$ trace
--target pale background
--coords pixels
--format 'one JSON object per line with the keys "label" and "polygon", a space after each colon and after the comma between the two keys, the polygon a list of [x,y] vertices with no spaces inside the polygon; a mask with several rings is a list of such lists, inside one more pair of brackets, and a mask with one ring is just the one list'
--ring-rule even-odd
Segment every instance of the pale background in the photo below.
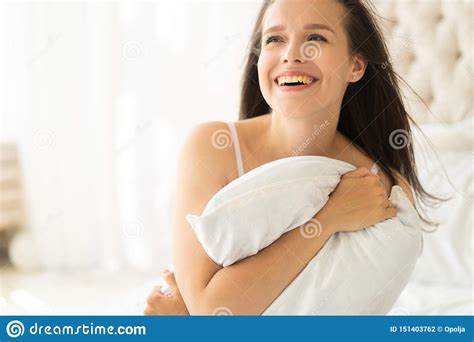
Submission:
{"label": "pale background", "polygon": [[[22,188],[14,195],[24,203],[24,224],[9,242],[10,263],[0,268],[0,314],[87,313],[138,313],[146,294],[162,271],[171,264],[170,250],[177,152],[185,135],[197,122],[237,120],[240,80],[248,41],[261,1],[156,1],[150,2],[0,3],[0,142],[16,145]],[[377,8],[395,21],[384,23],[395,67],[430,105],[431,114],[410,95],[406,98],[411,112],[436,147],[438,157],[427,157],[418,139],[413,141],[419,152],[422,182],[438,194],[455,194],[455,199],[432,213],[431,218],[442,221],[438,232],[425,235],[425,250],[411,282],[394,310],[399,314],[472,314],[472,194],[473,118],[472,1],[377,1]]]}

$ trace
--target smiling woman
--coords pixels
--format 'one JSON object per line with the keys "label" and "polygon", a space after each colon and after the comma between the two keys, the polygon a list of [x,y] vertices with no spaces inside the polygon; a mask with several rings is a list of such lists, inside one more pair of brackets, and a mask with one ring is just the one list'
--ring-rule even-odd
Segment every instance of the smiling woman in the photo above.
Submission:
{"label": "smiling woman", "polygon": [[[388,198],[394,185],[400,185],[413,206],[412,186],[416,194],[438,199],[424,191],[417,177],[411,144],[397,145],[400,131],[408,141],[411,135],[410,118],[401,100],[397,77],[391,66],[383,38],[369,4],[364,1],[310,0],[265,1],[257,19],[244,72],[241,97],[240,118],[229,135],[224,122],[212,122],[199,125],[190,133],[181,150],[178,173],[173,256],[175,271],[171,279],[173,295],[167,297],[158,292],[151,296],[146,310],[148,314],[180,314],[174,309],[185,306],[190,314],[213,314],[223,308],[235,315],[260,315],[278,298],[336,233],[355,232],[396,216],[397,212]],[[235,187],[236,169],[243,173],[255,169],[254,175],[265,165],[290,156],[295,149],[307,156],[322,156],[343,161],[357,168],[343,176],[324,207],[308,221],[294,226],[276,240],[255,254],[225,267],[217,264],[209,257],[186,218],[188,214],[203,213],[207,205],[224,186]],[[319,235],[308,238],[300,234],[300,229],[315,223],[322,228]],[[297,149],[323,122],[325,128],[303,149]],[[377,164],[381,171],[375,176],[369,169],[378,170]],[[222,145],[216,135],[230,143]],[[234,146],[237,157],[237,169],[234,160]]]}
{"label": "smiling woman", "polygon": [[[250,44],[250,48],[244,74],[241,97],[240,120],[255,118],[272,112],[273,126],[281,126],[282,117],[303,118],[312,113],[321,123],[327,119],[337,125],[336,133],[348,139],[362,153],[378,163],[390,184],[397,184],[399,179],[411,186],[421,200],[441,200],[424,190],[417,176],[412,147],[410,143],[411,125],[418,126],[405,109],[399,87],[401,79],[392,68],[385,41],[377,22],[377,14],[369,1],[350,0],[306,1],[284,1],[266,0],[259,13]],[[322,134],[318,141],[319,150],[312,151],[318,154],[330,154],[330,134]],[[433,223],[420,215],[425,223]],[[402,146],[397,146],[397,140],[402,140]],[[303,137],[311,135],[307,130]]]}

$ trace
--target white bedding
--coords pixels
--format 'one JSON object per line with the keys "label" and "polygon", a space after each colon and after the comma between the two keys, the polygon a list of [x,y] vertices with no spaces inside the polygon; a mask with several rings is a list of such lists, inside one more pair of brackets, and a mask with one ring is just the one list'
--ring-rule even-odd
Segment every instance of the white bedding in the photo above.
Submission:
{"label": "white bedding", "polygon": [[[164,282],[162,278],[149,275],[132,275],[128,272],[111,273],[97,272],[92,275],[90,271],[71,274],[70,272],[51,274],[34,273],[26,274],[12,271],[2,274],[2,280],[8,285],[0,288],[0,314],[9,315],[142,315],[146,304],[146,299],[153,287]],[[409,282],[402,294],[388,315],[473,315],[472,287],[468,286],[424,285]]]}
{"label": "white bedding", "polygon": [[[380,222],[368,228],[350,233],[337,233],[330,238],[321,250],[295,279],[265,311],[263,315],[379,315],[388,313],[405,287],[412,273],[421,249],[421,223],[415,210],[400,187],[394,186],[389,197],[390,203],[398,209],[397,217]],[[330,193],[334,190],[343,174],[356,168],[352,165],[338,160],[317,156],[284,158],[261,166],[235,180],[219,191],[209,202],[201,216],[189,214],[187,218],[208,255],[217,263],[226,266],[255,253],[270,244],[285,232],[295,228],[308,221],[326,202]]]}
{"label": "white bedding", "polygon": [[390,312],[389,315],[474,315],[473,298],[473,288],[469,286],[451,286],[443,284],[421,284],[410,281]]}

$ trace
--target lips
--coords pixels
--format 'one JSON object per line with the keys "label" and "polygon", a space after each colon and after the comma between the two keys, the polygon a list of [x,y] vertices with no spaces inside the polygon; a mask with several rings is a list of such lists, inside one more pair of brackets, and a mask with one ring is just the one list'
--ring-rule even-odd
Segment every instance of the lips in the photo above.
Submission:
{"label": "lips", "polygon": [[294,84],[302,84],[307,85],[315,82],[319,80],[320,79],[315,76],[310,74],[302,71],[296,70],[288,70],[278,75],[274,80],[274,81],[278,86],[282,86],[284,83],[289,84],[293,83]]}
{"label": "lips", "polygon": [[314,86],[319,80],[319,78],[304,72],[298,71],[293,71],[289,72],[285,72],[277,76],[274,81],[278,90],[284,92],[298,92],[303,91],[309,88]]}
{"label": "lips", "polygon": [[306,76],[281,76],[277,78],[277,84],[280,86],[290,86],[303,85],[307,85],[311,84],[316,81],[316,79]]}

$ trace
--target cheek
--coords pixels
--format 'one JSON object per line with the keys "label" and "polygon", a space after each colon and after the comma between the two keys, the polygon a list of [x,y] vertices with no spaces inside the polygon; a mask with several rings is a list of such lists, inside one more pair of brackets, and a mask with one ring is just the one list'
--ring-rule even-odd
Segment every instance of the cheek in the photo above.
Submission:
{"label": "cheek", "polygon": [[271,85],[270,74],[271,64],[265,56],[261,56],[258,61],[257,67],[258,69],[258,79],[261,91],[266,100],[268,99],[270,92]]}
{"label": "cheek", "polygon": [[327,73],[326,82],[329,89],[328,89],[334,96],[338,96],[346,90],[347,84],[347,76],[348,72],[345,66],[341,66],[340,64],[334,64],[331,68]]}
{"label": "cheek", "polygon": [[336,87],[340,86],[345,85],[350,67],[348,63],[348,57],[343,50],[337,50],[333,50],[323,51],[320,58],[317,62],[323,76],[324,81],[332,86]]}

